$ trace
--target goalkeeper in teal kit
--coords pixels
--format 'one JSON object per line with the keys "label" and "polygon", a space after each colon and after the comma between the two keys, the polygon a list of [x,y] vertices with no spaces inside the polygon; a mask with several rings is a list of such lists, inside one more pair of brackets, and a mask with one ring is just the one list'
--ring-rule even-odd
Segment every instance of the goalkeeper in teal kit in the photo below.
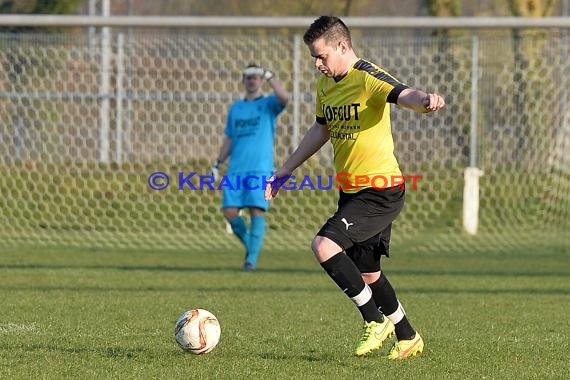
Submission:
{"label": "goalkeeper in teal kit", "polygon": [[[219,183],[223,185],[222,206],[224,216],[231,226],[233,232],[243,244],[246,252],[243,270],[248,272],[256,269],[265,233],[265,214],[269,204],[264,198],[265,182],[273,173],[273,155],[274,135],[277,117],[284,110],[289,98],[289,94],[272,72],[257,65],[248,65],[243,72],[242,81],[245,88],[245,96],[231,105],[228,113],[223,142],[217,159],[212,168],[212,174],[217,181],[219,177],[219,167],[229,156],[229,162],[225,179]],[[251,224],[249,228],[239,211],[244,208],[249,208]],[[264,82],[268,83],[275,93],[264,96],[261,89]]]}

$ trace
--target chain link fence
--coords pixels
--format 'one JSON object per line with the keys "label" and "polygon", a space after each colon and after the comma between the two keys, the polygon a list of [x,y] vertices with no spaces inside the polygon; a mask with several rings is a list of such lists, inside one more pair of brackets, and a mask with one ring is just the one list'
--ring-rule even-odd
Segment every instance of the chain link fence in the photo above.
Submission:
{"label": "chain link fence", "polygon": [[[319,74],[297,32],[185,30],[145,32],[137,29],[132,33],[114,32],[109,39],[79,31],[63,34],[30,33],[0,34],[0,244],[65,245],[91,247],[181,248],[240,249],[236,239],[227,233],[221,211],[221,190],[178,188],[179,180],[191,173],[206,175],[222,141],[226,112],[231,102],[243,96],[240,71],[251,61],[272,69],[294,96],[278,121],[275,149],[276,165],[282,163],[314,120],[314,84]],[[445,95],[447,106],[440,113],[424,115],[393,107],[392,116],[396,153],[405,175],[418,176],[416,190],[408,186],[406,207],[395,223],[393,244],[406,244],[425,251],[523,247],[555,240],[567,249],[570,214],[570,119],[568,42],[561,30],[485,33],[448,37],[356,29],[353,34],[356,54],[377,63],[406,84]],[[336,190],[314,191],[309,188],[281,192],[268,211],[266,248],[306,248],[315,232],[336,208]],[[474,164],[482,170],[478,235],[471,236],[462,231],[463,171]],[[333,175],[332,151],[328,145],[296,171],[297,178]],[[170,176],[168,189],[159,191],[149,188],[148,177],[157,170]]]}

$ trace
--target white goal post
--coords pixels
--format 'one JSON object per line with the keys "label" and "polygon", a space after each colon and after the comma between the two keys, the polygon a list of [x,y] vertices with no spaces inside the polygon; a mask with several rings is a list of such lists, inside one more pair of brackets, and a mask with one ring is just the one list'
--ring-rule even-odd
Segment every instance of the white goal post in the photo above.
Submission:
{"label": "white goal post", "polygon": [[[240,73],[246,63],[257,62],[272,69],[294,96],[278,122],[275,151],[277,165],[291,152],[314,118],[314,82],[318,76],[300,36],[315,17],[176,17],[0,15],[0,246],[26,243],[88,246],[181,248],[190,244],[208,247],[238,246],[226,233],[220,209],[220,191],[176,188],[176,180],[190,172],[206,175],[220,145],[228,104],[241,96]],[[470,244],[499,247],[528,243],[541,233],[561,240],[570,226],[570,69],[567,32],[570,27],[570,17],[518,18],[507,17],[453,18],[348,17],[343,20],[352,28],[356,53],[381,65],[408,85],[444,94],[448,107],[433,115],[418,115],[394,107],[392,115],[396,152],[404,173],[421,177],[417,189],[408,189],[406,207],[396,223],[395,242],[409,239],[419,246],[453,251]],[[281,194],[268,212],[268,247],[303,246],[335,208],[336,192],[305,190]],[[314,178],[332,173],[331,151],[328,146],[298,170],[299,176]],[[151,190],[148,180],[154,171],[168,175],[172,184],[164,191]],[[2,32],[2,28],[43,27],[49,32]],[[95,27],[109,33],[89,33]]]}

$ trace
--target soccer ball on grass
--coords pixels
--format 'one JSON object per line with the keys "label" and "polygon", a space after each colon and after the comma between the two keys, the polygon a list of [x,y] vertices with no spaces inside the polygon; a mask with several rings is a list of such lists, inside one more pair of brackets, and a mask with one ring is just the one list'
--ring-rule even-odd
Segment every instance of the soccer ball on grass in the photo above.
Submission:
{"label": "soccer ball on grass", "polygon": [[214,349],[218,343],[221,335],[221,330],[219,322],[215,315],[204,309],[197,308],[185,312],[180,316],[175,325],[174,334],[176,340],[179,346],[186,351],[190,352],[197,355],[208,353]]}

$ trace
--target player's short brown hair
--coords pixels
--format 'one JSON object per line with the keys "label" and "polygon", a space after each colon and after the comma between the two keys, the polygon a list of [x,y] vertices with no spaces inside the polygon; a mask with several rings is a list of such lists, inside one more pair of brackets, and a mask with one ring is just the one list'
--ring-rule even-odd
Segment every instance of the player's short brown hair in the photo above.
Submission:
{"label": "player's short brown hair", "polygon": [[303,37],[304,42],[308,45],[314,43],[318,38],[323,38],[327,44],[335,44],[341,41],[346,41],[351,48],[352,46],[350,32],[348,28],[340,18],[332,16],[319,16],[310,26],[305,33]]}

